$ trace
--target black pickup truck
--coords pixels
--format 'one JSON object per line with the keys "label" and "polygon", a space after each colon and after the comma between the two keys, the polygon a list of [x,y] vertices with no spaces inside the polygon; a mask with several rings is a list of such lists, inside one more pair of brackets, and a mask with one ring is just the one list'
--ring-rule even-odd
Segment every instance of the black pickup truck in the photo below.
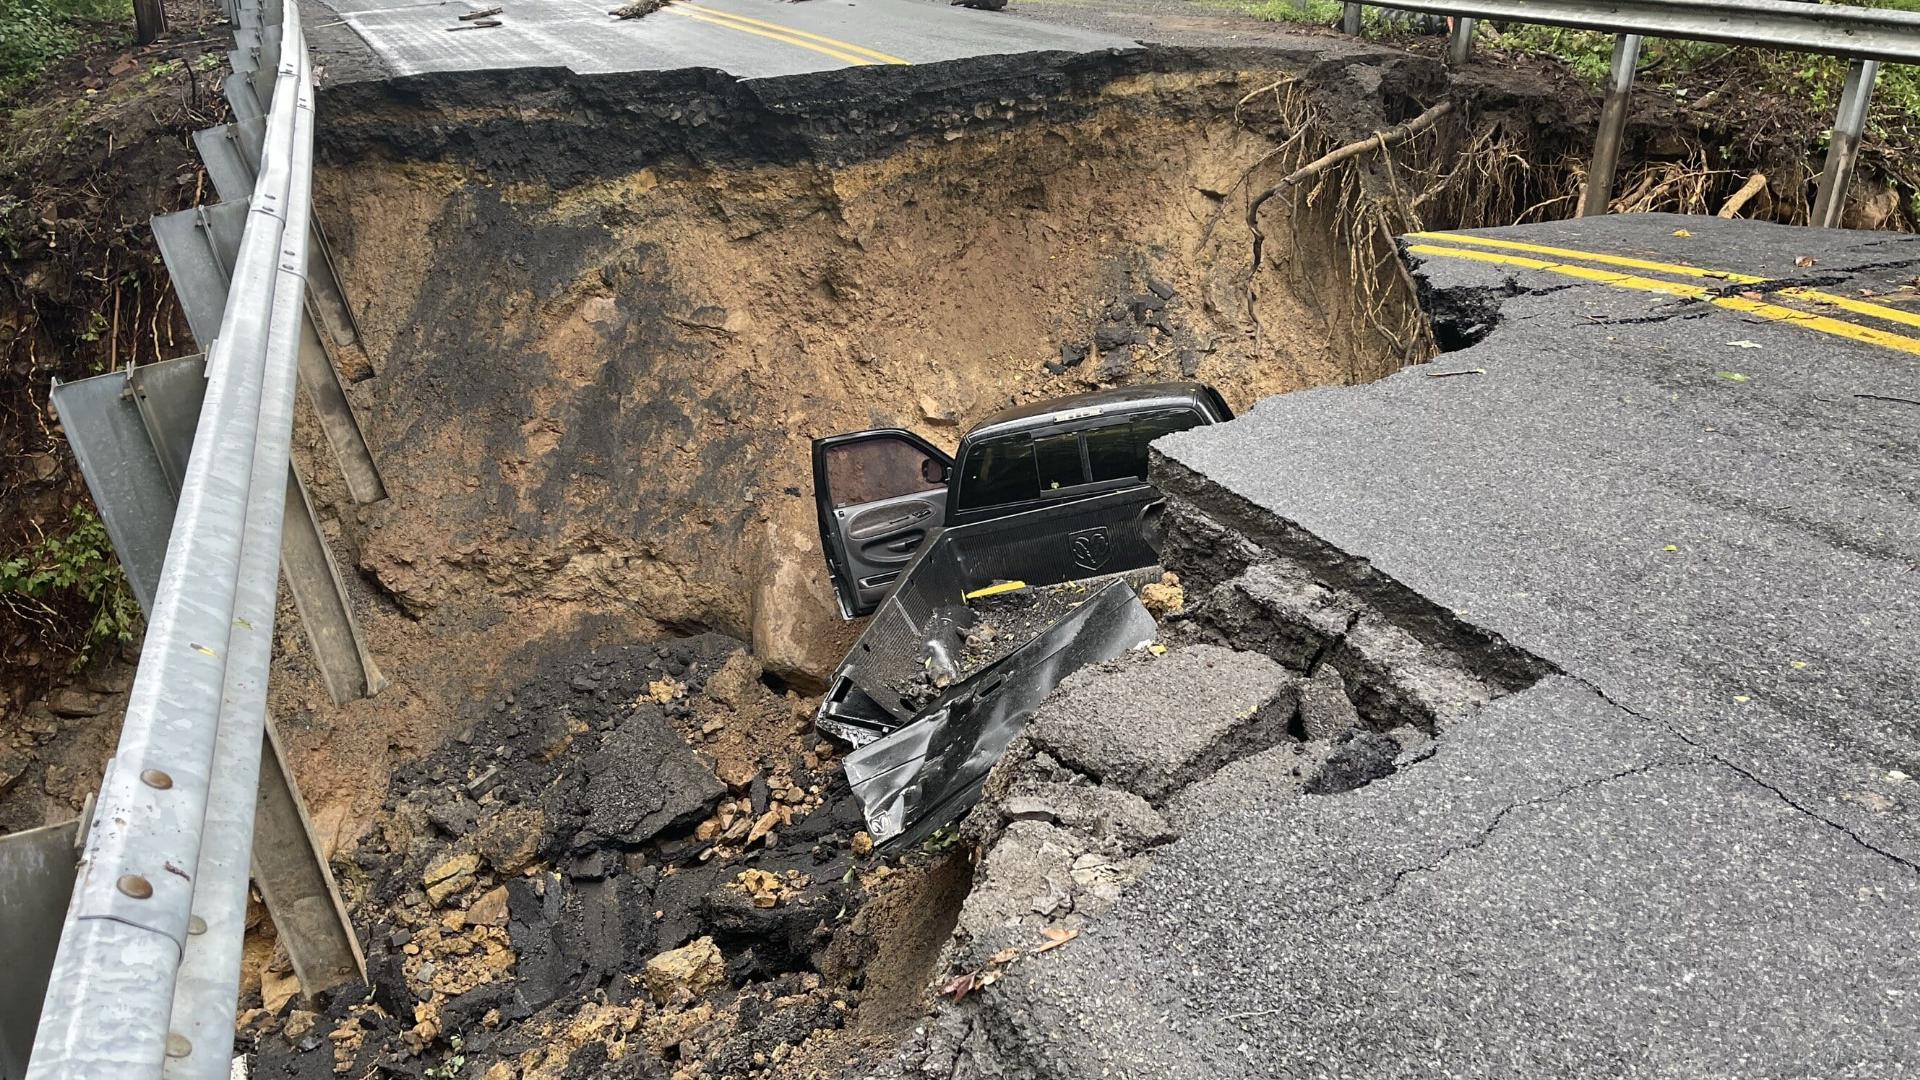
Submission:
{"label": "black pickup truck", "polygon": [[1200,383],[1185,382],[1134,386],[1044,401],[1000,412],[966,433],[954,458],[910,431],[885,429],[821,438],[813,443],[815,493],[823,544],[843,617],[875,616],[833,676],[815,719],[819,731],[853,745],[844,765],[876,841],[896,845],[913,842],[965,812],[995,761],[1045,695],[1072,670],[1116,656],[1154,636],[1154,622],[1135,596],[1135,586],[1157,578],[1161,496],[1146,480],[1148,445],[1162,435],[1232,418],[1219,392]]}

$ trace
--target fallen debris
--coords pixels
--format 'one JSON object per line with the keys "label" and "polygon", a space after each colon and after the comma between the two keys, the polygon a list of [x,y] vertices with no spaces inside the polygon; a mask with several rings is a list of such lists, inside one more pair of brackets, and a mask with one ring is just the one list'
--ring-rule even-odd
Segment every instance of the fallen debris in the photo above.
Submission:
{"label": "fallen debris", "polygon": [[983,967],[955,975],[943,982],[940,988],[941,996],[957,1003],[995,983],[1015,964],[1025,958],[1045,954],[1077,938],[1080,933],[1080,929],[1055,926],[1047,926],[1040,929],[1041,942],[1023,949],[1017,945],[1002,949],[989,956]]}
{"label": "fallen debris", "polygon": [[608,13],[619,19],[625,20],[642,18],[655,12],[667,6],[673,0],[635,0],[633,2],[612,10]]}
{"label": "fallen debris", "polygon": [[1185,609],[1185,594],[1177,574],[1167,571],[1158,582],[1146,584],[1140,588],[1139,595],[1143,605],[1157,620],[1179,614]]}
{"label": "fallen debris", "polygon": [[747,895],[756,908],[772,908],[801,895],[812,882],[809,876],[790,869],[781,874],[757,869],[742,870],[726,888]]}
{"label": "fallen debris", "polygon": [[643,974],[646,988],[656,1001],[663,1003],[689,1000],[725,983],[727,974],[725,958],[711,937],[702,937],[685,946],[660,954],[647,962]]}
{"label": "fallen debris", "polygon": [[[609,649],[552,662],[527,683],[478,709],[471,729],[432,754],[396,767],[377,827],[342,864],[341,885],[366,936],[370,984],[297,1009],[297,982],[285,960],[262,961],[261,996],[246,999],[242,1032],[261,1080],[346,1075],[463,1076],[551,1080],[579,1076],[716,1080],[762,1070],[777,1055],[829,1052],[807,1048],[844,1030],[859,999],[857,973],[829,960],[876,949],[849,936],[885,932],[885,924],[855,920],[881,876],[856,872],[854,832],[863,821],[827,746],[808,731],[811,703],[770,689],[741,643],[717,634]],[[707,717],[728,718],[722,742],[698,735]]]}

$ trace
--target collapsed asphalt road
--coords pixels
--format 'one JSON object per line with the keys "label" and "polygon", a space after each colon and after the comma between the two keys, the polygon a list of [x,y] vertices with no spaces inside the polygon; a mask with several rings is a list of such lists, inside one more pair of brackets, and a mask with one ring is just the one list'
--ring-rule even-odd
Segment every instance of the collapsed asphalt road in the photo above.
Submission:
{"label": "collapsed asphalt road", "polygon": [[[1646,215],[1409,240],[1427,302],[1456,352],[1366,387],[1307,391],[1269,399],[1239,421],[1162,440],[1158,476],[1174,503],[1168,559],[1197,603],[1187,634],[1265,652],[1299,673],[1336,670],[1370,739],[1424,713],[1437,740],[1399,752],[1358,788],[1315,786],[1300,744],[1253,725],[1230,729],[1173,778],[1127,764],[1127,745],[1160,745],[1200,715],[1133,690],[1069,683],[1039,714],[968,827],[986,843],[955,964],[998,980],[941,1013],[896,1065],[904,1075],[1251,1077],[1903,1077],[1920,1067],[1920,795],[1914,733],[1920,593],[1913,493],[1920,490],[1920,371],[1911,352],[1920,239]],[[1078,936],[1047,956],[994,965],[1045,927]]]}

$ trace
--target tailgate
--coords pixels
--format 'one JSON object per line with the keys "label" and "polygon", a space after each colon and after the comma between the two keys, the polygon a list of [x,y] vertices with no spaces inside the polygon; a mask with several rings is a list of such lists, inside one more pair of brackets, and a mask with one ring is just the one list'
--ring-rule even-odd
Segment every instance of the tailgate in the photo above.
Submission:
{"label": "tailgate", "polygon": [[[968,592],[1001,581],[1023,581],[1034,588],[1133,570],[1157,563],[1158,519],[1163,500],[1155,488],[1143,484],[1085,499],[945,530],[924,546],[833,676],[816,720],[824,732],[861,746],[907,724],[940,703],[926,700],[925,676],[930,657],[961,663],[978,616],[963,599]],[[997,651],[1009,658],[1017,643],[1004,642]]]}
{"label": "tailgate", "polygon": [[924,717],[854,751],[844,759],[845,773],[867,817],[869,831],[878,844],[909,845],[954,819],[970,807],[989,772],[1037,706],[1060,681],[1080,667],[1114,658],[1157,635],[1157,624],[1136,597],[1132,583],[1117,576],[1096,589],[1072,611],[1011,652],[952,687]]}

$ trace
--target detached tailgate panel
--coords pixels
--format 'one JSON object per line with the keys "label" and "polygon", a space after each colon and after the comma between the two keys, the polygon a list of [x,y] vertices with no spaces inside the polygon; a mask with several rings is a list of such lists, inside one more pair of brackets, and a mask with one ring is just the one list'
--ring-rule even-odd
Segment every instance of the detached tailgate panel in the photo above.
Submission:
{"label": "detached tailgate panel", "polygon": [[1111,659],[1156,636],[1158,627],[1125,579],[1114,579],[1049,629],[996,664],[962,682],[925,717],[852,752],[843,760],[847,777],[866,814],[875,842],[896,846],[911,844],[958,817],[971,805],[991,769],[1043,699],[1063,679],[1083,666]]}
{"label": "detached tailgate panel", "polygon": [[[820,715],[823,729],[859,743],[915,720],[916,711],[901,701],[901,688],[921,672],[931,641],[957,656],[961,639],[977,619],[963,599],[965,593],[1000,580],[1017,580],[1039,587],[1156,564],[1163,498],[1153,487],[1142,484],[1094,497],[946,530],[923,548],[835,674]],[[849,703],[857,694],[865,696],[856,709]]]}

